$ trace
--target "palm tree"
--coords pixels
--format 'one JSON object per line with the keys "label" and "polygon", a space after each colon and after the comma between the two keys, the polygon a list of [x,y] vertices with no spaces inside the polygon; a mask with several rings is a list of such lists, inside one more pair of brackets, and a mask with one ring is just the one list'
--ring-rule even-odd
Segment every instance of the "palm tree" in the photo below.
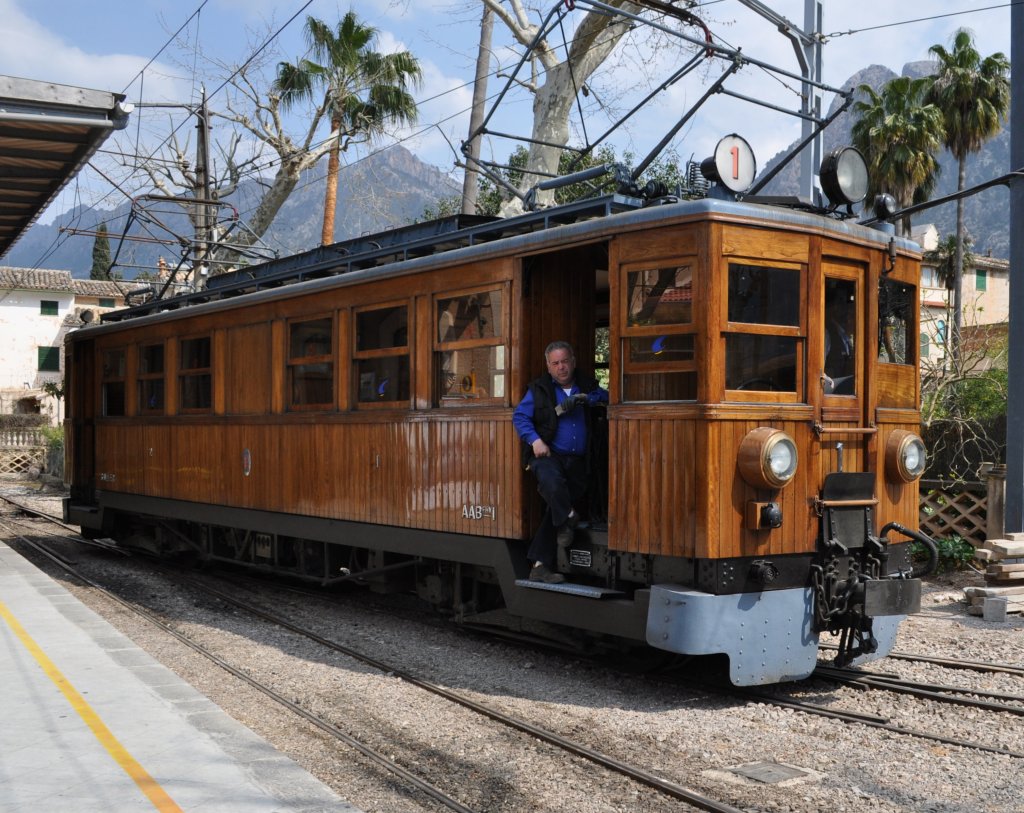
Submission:
{"label": "palm tree", "polygon": [[[933,45],[928,51],[937,58],[937,70],[931,77],[927,99],[942,111],[944,122],[944,144],[958,161],[958,193],[965,188],[967,155],[978,151],[984,143],[998,133],[1008,114],[1010,102],[1009,61],[1001,51],[983,59],[974,46],[971,32],[961,28],[954,34],[951,52],[940,45]],[[957,199],[955,263],[953,269],[953,319],[951,357],[955,365],[958,358],[962,317],[962,280],[964,265],[964,201]]]}
{"label": "palm tree", "polygon": [[[858,92],[867,98],[855,102],[854,111],[859,117],[852,129],[853,142],[865,157],[868,166],[869,198],[884,191],[892,194],[902,208],[926,200],[933,190],[939,171],[936,155],[941,146],[943,133],[942,113],[934,104],[926,103],[926,94],[930,84],[929,80],[898,77],[884,84],[879,94],[868,84],[859,85]],[[909,217],[903,221],[903,233],[909,233],[910,226]]]}
{"label": "palm tree", "polygon": [[282,109],[306,101],[318,104],[318,113],[325,111],[330,118],[332,146],[329,155],[322,236],[322,245],[333,242],[340,152],[354,143],[368,142],[382,134],[388,123],[407,124],[416,119],[416,101],[408,90],[419,85],[421,70],[418,60],[408,51],[383,54],[374,50],[378,33],[376,29],[361,23],[353,11],[349,11],[333,30],[327,23],[312,17],[306,19],[305,34],[311,57],[299,60],[297,64],[279,63],[274,89],[281,96]]}

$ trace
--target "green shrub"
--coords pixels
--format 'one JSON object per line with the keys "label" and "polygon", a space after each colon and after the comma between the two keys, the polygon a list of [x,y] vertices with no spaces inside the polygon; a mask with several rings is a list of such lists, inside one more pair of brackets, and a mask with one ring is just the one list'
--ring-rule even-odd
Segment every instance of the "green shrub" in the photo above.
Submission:
{"label": "green shrub", "polygon": [[[938,553],[938,562],[935,573],[939,573],[951,571],[961,570],[974,558],[975,548],[971,543],[958,535],[935,540]],[[927,557],[925,546],[918,542],[913,542],[911,546],[911,557],[915,562],[924,561]]]}
{"label": "green shrub", "polygon": [[39,429],[46,442],[47,447],[51,449],[59,449],[63,447],[64,439],[64,430],[62,426],[44,426]]}

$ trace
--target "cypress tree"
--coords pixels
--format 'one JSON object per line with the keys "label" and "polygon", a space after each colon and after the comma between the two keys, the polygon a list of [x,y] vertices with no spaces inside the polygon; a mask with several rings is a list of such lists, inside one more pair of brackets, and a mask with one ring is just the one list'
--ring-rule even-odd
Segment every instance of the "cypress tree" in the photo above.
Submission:
{"label": "cypress tree", "polygon": [[97,228],[92,254],[92,266],[89,279],[96,280],[109,280],[111,263],[110,247],[107,228],[102,222]]}

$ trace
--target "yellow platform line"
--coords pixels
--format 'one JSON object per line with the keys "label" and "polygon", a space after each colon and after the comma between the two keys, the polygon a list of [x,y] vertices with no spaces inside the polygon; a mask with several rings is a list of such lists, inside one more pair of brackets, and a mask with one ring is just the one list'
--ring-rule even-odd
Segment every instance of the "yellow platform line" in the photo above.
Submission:
{"label": "yellow platform line", "polygon": [[88,703],[53,663],[25,630],[4,603],[0,600],[0,615],[29,652],[111,756],[161,813],[183,813],[181,809],[162,788],[119,742]]}

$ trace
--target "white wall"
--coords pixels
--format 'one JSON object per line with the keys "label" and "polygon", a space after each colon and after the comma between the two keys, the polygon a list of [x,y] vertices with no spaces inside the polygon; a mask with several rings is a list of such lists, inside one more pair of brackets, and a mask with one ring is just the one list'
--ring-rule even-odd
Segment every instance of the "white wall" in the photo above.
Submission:
{"label": "white wall", "polygon": [[[61,371],[63,371],[63,341],[66,330],[63,319],[73,311],[74,297],[71,292],[28,290],[0,291],[0,411],[11,412],[14,401],[27,395],[38,394],[43,384],[50,381],[58,383],[62,380],[63,372],[39,372],[38,367],[38,347],[61,347]],[[53,316],[40,315],[43,300],[58,302],[58,314]],[[43,397],[43,411],[49,410],[54,421],[58,420],[57,405],[52,398]]]}

